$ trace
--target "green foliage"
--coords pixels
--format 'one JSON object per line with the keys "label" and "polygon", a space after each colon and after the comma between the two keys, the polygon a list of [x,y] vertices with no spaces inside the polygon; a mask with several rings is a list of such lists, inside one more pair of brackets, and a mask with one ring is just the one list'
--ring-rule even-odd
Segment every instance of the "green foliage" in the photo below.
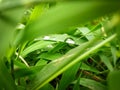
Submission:
{"label": "green foliage", "polygon": [[119,1],[107,0],[103,1],[95,0],[88,0],[84,1],[80,0],[31,0],[13,0],[12,2],[9,0],[0,0],[0,90],[107,90],[117,90],[120,88],[119,84],[119,80],[120,58],[120,42],[119,38],[120,32],[120,12]]}
{"label": "green foliage", "polygon": [[120,73],[119,69],[118,71],[114,71],[110,73],[109,72],[108,80],[109,90],[118,90],[120,88],[119,84],[120,76],[119,78]]}

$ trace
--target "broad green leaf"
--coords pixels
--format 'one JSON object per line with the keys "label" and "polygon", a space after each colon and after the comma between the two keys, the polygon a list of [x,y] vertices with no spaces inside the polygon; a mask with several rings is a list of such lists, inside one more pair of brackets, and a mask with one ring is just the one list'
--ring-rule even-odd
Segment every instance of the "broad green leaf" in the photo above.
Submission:
{"label": "broad green leaf", "polygon": [[[116,34],[113,35],[105,40],[102,41],[96,44],[95,45],[96,40],[92,40],[91,42],[85,43],[84,44],[77,47],[71,50],[66,54],[62,57],[53,61],[48,64],[39,72],[38,73],[34,80],[31,83],[28,87],[27,89],[36,90],[42,87],[50,81],[62,73],[66,70],[74,65],[85,58],[92,53],[96,52],[98,49],[99,48],[101,47],[112,40],[116,37]],[[90,48],[87,50],[85,49]]]}
{"label": "broad green leaf", "polygon": [[110,71],[113,71],[113,67],[111,63],[109,58],[103,54],[100,54],[101,61],[104,62],[104,63],[108,68]]}
{"label": "broad green leaf", "polygon": [[[39,17],[48,9],[49,5],[47,2],[47,4],[45,3],[42,3],[35,5],[33,11],[31,10],[32,13],[29,14],[31,14],[28,18],[28,20],[26,20],[26,26],[35,20],[39,18],[37,17]],[[16,46],[21,43],[20,42],[20,41],[23,36],[24,32],[24,29],[23,31],[24,27],[21,31],[20,30],[14,42]],[[39,3],[39,0],[38,1]],[[35,1],[34,0],[34,2],[35,2]]]}
{"label": "broad green leaf", "polygon": [[101,16],[114,12],[120,9],[119,7],[119,3],[117,2],[105,2],[101,1],[97,2],[85,2],[76,1],[72,2],[66,2],[60,3],[57,5],[53,7],[49,10],[47,12],[34,22],[30,24],[25,28],[24,39],[22,40],[27,40],[31,38],[32,39],[41,35],[51,34],[56,33],[63,33],[71,31],[71,29],[70,28],[75,26],[89,21]]}
{"label": "broad green leaf", "polygon": [[[13,34],[13,30],[11,29],[14,29],[14,25],[10,25],[12,24],[8,23],[7,19],[5,22],[5,20],[1,20],[2,17],[0,17],[0,57],[4,55],[6,50],[8,47],[8,45]],[[12,23],[12,22],[11,21],[11,23]]]}
{"label": "broad green leaf", "polygon": [[1,42],[0,47],[0,54],[4,54],[6,50],[9,46],[9,44],[11,41],[12,40],[14,31],[16,27],[22,16],[23,11],[24,13],[24,8],[17,8],[19,9],[14,9],[7,11],[1,12],[0,15],[0,44]]}
{"label": "broad green leaf", "polygon": [[[107,90],[107,87],[101,83],[91,79],[84,78],[80,78],[79,84],[90,89],[91,90]],[[72,82],[75,83],[77,81]],[[114,88],[114,90],[115,90],[115,89]]]}
{"label": "broad green leaf", "polygon": [[75,80],[76,75],[80,65],[80,63],[78,63],[76,64],[67,70],[62,74],[62,77],[58,86],[58,90],[66,90],[66,89],[71,82]]}
{"label": "broad green leaf", "polygon": [[120,81],[120,71],[118,70],[119,71],[114,71],[109,73],[107,83],[108,81],[108,90],[119,90],[120,88],[120,83],[119,85]]}

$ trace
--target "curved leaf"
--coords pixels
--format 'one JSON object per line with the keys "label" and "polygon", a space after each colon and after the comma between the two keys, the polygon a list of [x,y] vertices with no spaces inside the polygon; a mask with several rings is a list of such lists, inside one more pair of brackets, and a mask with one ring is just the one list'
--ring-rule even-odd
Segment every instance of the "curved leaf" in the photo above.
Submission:
{"label": "curved leaf", "polygon": [[25,32],[23,41],[25,40],[32,39],[41,35],[57,33],[62,33],[69,32],[71,30],[70,28],[75,26],[89,21],[101,16],[114,12],[120,9],[119,4],[118,2],[107,2],[101,1],[97,2],[95,1],[87,2],[79,1],[76,1],[72,2],[66,2],[60,3],[57,5],[53,7],[49,10],[47,12],[34,22],[28,25],[25,29],[26,29]]}

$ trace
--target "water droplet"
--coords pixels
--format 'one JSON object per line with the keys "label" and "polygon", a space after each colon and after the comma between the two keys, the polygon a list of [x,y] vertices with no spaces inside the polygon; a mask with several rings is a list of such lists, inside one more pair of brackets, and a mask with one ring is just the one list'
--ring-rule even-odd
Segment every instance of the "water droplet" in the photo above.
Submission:
{"label": "water droplet", "polygon": [[23,24],[19,24],[17,27],[17,29],[24,29],[25,27],[25,25]]}
{"label": "water droplet", "polygon": [[53,46],[51,45],[47,45],[48,48],[53,48]]}
{"label": "water droplet", "polygon": [[47,40],[51,39],[50,38],[49,36],[46,36],[42,39]]}
{"label": "water droplet", "polygon": [[66,42],[67,43],[71,44],[75,44],[75,42],[71,39],[67,39]]}

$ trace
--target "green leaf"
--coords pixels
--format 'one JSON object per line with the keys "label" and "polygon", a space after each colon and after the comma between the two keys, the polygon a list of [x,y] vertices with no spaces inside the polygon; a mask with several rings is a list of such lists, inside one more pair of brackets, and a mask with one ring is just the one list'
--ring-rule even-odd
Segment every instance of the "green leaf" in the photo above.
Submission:
{"label": "green leaf", "polygon": [[62,77],[58,86],[58,90],[66,90],[67,86],[73,81],[74,81],[75,77],[80,65],[80,63],[78,63],[76,64],[67,70],[62,74]]}
{"label": "green leaf", "polygon": [[54,87],[50,84],[49,83],[47,84],[43,87],[40,89],[38,90],[54,90]]}
{"label": "green leaf", "polygon": [[46,41],[39,41],[35,43],[26,48],[21,54],[21,56],[25,57],[26,55],[38,49],[43,49],[41,48],[47,47],[47,46],[52,44],[56,42]]}
{"label": "green leaf", "polygon": [[58,51],[67,45],[65,42],[61,42],[57,43],[57,44],[54,48],[49,51],[50,53],[54,53]]}
{"label": "green leaf", "polygon": [[13,79],[12,76],[11,77],[9,70],[8,72],[6,65],[5,67],[5,62],[2,58],[2,61],[0,58],[0,90],[16,90],[16,87]]}
{"label": "green leaf", "polygon": [[62,56],[64,56],[62,54],[58,53],[44,53],[40,55],[41,60],[42,59],[44,59],[47,60],[45,59],[50,60],[54,60],[61,57]]}
{"label": "green leaf", "polygon": [[70,36],[66,34],[50,34],[52,35],[47,35],[42,38],[37,38],[39,41],[39,39],[42,40],[47,40],[59,42],[63,42],[67,39],[65,38],[69,38]]}
{"label": "green leaf", "polygon": [[72,2],[66,2],[60,3],[48,10],[47,12],[34,22],[28,25],[25,29],[26,29],[24,34],[23,41],[31,38],[32,39],[41,35],[57,33],[61,33],[70,32],[71,30],[70,28],[75,26],[89,21],[101,16],[114,12],[120,9],[119,7],[119,3],[117,2],[102,2],[104,1],[94,2],[95,1],[91,2],[76,1]]}
{"label": "green leaf", "polygon": [[112,46],[111,47],[111,51],[113,59],[113,63],[115,67],[117,60],[117,55],[116,57],[117,51],[116,47]]}
{"label": "green leaf", "polygon": [[91,66],[86,65],[88,64],[82,63],[82,64],[80,68],[80,69],[89,71],[97,73],[99,73],[99,71],[93,67]]}
{"label": "green leaf", "polygon": [[9,46],[9,44],[11,41],[13,37],[13,34],[15,29],[23,14],[22,13],[24,12],[24,8],[19,8],[17,9],[13,9],[8,11],[0,12],[0,44],[1,42],[0,47],[0,54],[3,54],[0,56],[4,55],[4,54],[6,50]]}
{"label": "green leaf", "polygon": [[22,86],[17,86],[17,90],[24,90],[26,89]]}
{"label": "green leaf", "polygon": [[13,0],[12,2],[9,0],[2,0],[0,3],[0,11],[4,11],[16,8],[27,6],[37,4],[42,2],[45,3],[50,2],[54,2],[57,0],[41,0],[43,1],[39,0],[28,0],[30,1],[26,0]]}
{"label": "green leaf", "polygon": [[41,59],[36,63],[36,66],[41,66],[46,65],[48,61]]}
{"label": "green leaf", "polygon": [[[23,14],[24,10],[23,6],[22,8],[15,8],[10,10],[2,11],[3,9],[2,7],[1,9],[2,3],[0,3],[0,89],[3,90],[3,89],[8,90],[16,90],[16,87],[13,79],[11,75],[8,71],[5,65],[5,62],[3,58],[2,58],[5,54],[7,50],[11,44],[10,42],[12,41],[14,31],[16,27],[16,26],[20,20]],[[10,5],[8,2],[7,5]],[[5,4],[7,2],[6,0]]]}
{"label": "green leaf", "polygon": [[84,37],[85,37],[89,40],[91,40],[95,38],[94,36],[89,29],[85,27],[82,27],[77,29],[80,30],[80,31]]}
{"label": "green leaf", "polygon": [[43,67],[45,65],[40,65],[42,66],[36,66],[24,68],[17,68],[14,72],[15,78],[18,78],[28,76],[35,74],[40,71]]}
{"label": "green leaf", "polygon": [[108,68],[110,71],[113,71],[113,67],[111,63],[109,58],[103,54],[100,54],[100,59],[101,57],[102,62],[104,62],[104,63]]}
{"label": "green leaf", "polygon": [[[107,90],[107,87],[102,84],[101,83],[90,79],[84,78],[80,78],[79,84],[90,89],[91,90]],[[75,83],[76,83],[76,81],[72,82]]]}
{"label": "green leaf", "polygon": [[109,85],[108,89],[111,90],[119,90],[120,86],[119,82],[120,84],[120,71],[118,70],[119,71],[114,71],[109,73],[107,81],[108,83],[108,87]]}
{"label": "green leaf", "polygon": [[37,17],[39,17],[48,9],[49,5],[50,4],[46,4],[42,3],[40,4],[39,4],[35,6],[33,12],[32,10],[32,14],[30,16],[29,20],[27,24],[31,23],[32,22],[37,19],[39,18]]}
{"label": "green leaf", "polygon": [[[94,45],[94,41],[95,42],[97,41],[93,40],[92,41],[79,46],[71,50],[66,54],[62,57],[53,61],[48,64],[39,72],[38,73],[34,80],[31,83],[28,87],[28,90],[36,90],[42,87],[47,83],[62,73],[66,70],[71,67],[77,63],[81,60],[82,60],[92,53],[93,53],[101,47],[112,40],[116,37],[116,33],[115,35],[113,35],[107,39],[100,42]],[[85,49],[90,48],[87,50]]]}

